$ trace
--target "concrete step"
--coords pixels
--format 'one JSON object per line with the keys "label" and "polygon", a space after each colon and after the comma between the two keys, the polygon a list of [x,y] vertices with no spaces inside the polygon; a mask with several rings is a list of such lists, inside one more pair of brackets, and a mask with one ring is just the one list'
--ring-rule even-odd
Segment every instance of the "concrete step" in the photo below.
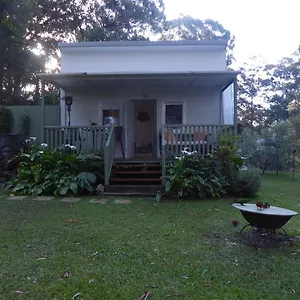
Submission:
{"label": "concrete step", "polygon": [[131,196],[154,196],[156,195],[158,191],[164,191],[164,187],[161,185],[110,185],[105,187],[105,195],[109,195],[114,196],[118,195]]}

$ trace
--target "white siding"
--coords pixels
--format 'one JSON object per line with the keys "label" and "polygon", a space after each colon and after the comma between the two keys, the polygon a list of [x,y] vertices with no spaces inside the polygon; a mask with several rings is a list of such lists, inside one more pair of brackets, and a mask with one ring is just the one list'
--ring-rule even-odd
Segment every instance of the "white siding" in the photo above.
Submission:
{"label": "white siding", "polygon": [[139,49],[133,50],[125,50],[112,48],[99,51],[95,48],[84,48],[68,49],[62,49],[61,66],[61,73],[101,73],[105,74],[120,73],[140,73],[189,72],[199,72],[226,71],[226,57],[225,50],[220,48],[214,49],[184,49],[173,47],[169,47],[160,51],[159,47],[153,47],[146,50]]}

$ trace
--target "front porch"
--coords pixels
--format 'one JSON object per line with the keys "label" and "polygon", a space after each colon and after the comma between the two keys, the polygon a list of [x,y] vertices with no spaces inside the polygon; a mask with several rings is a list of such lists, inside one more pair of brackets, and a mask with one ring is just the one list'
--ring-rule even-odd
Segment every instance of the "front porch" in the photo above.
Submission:
{"label": "front porch", "polygon": [[234,126],[222,125],[203,125],[162,125],[156,138],[159,149],[156,156],[133,156],[125,158],[123,145],[126,144],[127,137],[119,127],[113,126],[109,127],[103,126],[48,126],[44,128],[45,143],[51,148],[55,148],[65,144],[70,144],[76,146],[78,153],[92,153],[103,156],[104,162],[104,171],[105,185],[131,185],[135,184],[142,185],[163,185],[166,168],[166,164],[170,161],[181,155],[181,151],[187,148],[191,151],[195,151],[197,155],[202,156],[206,155],[215,149],[218,144],[218,139],[221,134],[225,132],[234,132]]}
{"label": "front porch", "polygon": [[[95,153],[103,156],[105,168],[105,186],[120,185],[163,185],[166,165],[168,161],[180,155],[182,150],[187,148],[191,151],[196,151],[198,156],[205,156],[217,146],[219,135],[225,130],[234,130],[236,126],[236,78],[237,72],[227,70],[215,72],[198,72],[138,74],[91,74],[87,73],[63,74],[40,74],[42,79],[54,84],[62,89],[61,120],[62,126],[42,127],[43,141],[53,148],[65,144],[75,145],[79,153]],[[127,170],[117,170],[121,164],[126,166]],[[148,164],[146,172],[144,164]],[[70,98],[72,106],[68,105]]]}

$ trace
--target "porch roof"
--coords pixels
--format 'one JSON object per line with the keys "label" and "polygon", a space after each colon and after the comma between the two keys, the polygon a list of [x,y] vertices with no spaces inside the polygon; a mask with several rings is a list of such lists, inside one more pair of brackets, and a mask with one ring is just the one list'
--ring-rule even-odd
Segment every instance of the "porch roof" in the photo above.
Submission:
{"label": "porch roof", "polygon": [[235,71],[231,71],[214,72],[198,72],[176,73],[157,73],[153,74],[145,73],[108,73],[104,74],[98,73],[56,73],[58,74],[42,73],[38,74],[38,77],[45,81],[63,89],[72,88],[106,88],[129,87],[137,86],[158,87],[217,87],[224,90],[234,81],[239,72]]}

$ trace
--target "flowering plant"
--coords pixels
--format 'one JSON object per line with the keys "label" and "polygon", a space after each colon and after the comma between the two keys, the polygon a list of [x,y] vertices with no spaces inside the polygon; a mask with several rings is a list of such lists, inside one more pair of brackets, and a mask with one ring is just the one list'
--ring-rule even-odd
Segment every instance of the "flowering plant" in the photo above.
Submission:
{"label": "flowering plant", "polygon": [[190,152],[188,148],[184,148],[181,152],[181,157],[176,157],[176,161],[167,166],[166,185],[165,184],[166,191],[175,194],[180,198],[185,197],[220,197],[224,192],[225,181],[222,175],[220,175],[217,168],[214,160],[210,160],[209,158],[199,157],[197,151]]}
{"label": "flowering plant", "polygon": [[38,195],[42,194],[49,195],[62,195],[71,194],[75,195],[83,190],[93,191],[93,187],[92,184],[96,182],[96,177],[93,173],[87,172],[81,172],[80,167],[81,163],[77,156],[76,147],[68,144],[59,147],[55,149],[50,149],[46,143],[39,145],[35,143],[35,139],[33,137],[25,141],[25,146],[18,155],[19,165],[16,178],[9,183],[8,188],[13,188],[13,193],[32,194]]}

